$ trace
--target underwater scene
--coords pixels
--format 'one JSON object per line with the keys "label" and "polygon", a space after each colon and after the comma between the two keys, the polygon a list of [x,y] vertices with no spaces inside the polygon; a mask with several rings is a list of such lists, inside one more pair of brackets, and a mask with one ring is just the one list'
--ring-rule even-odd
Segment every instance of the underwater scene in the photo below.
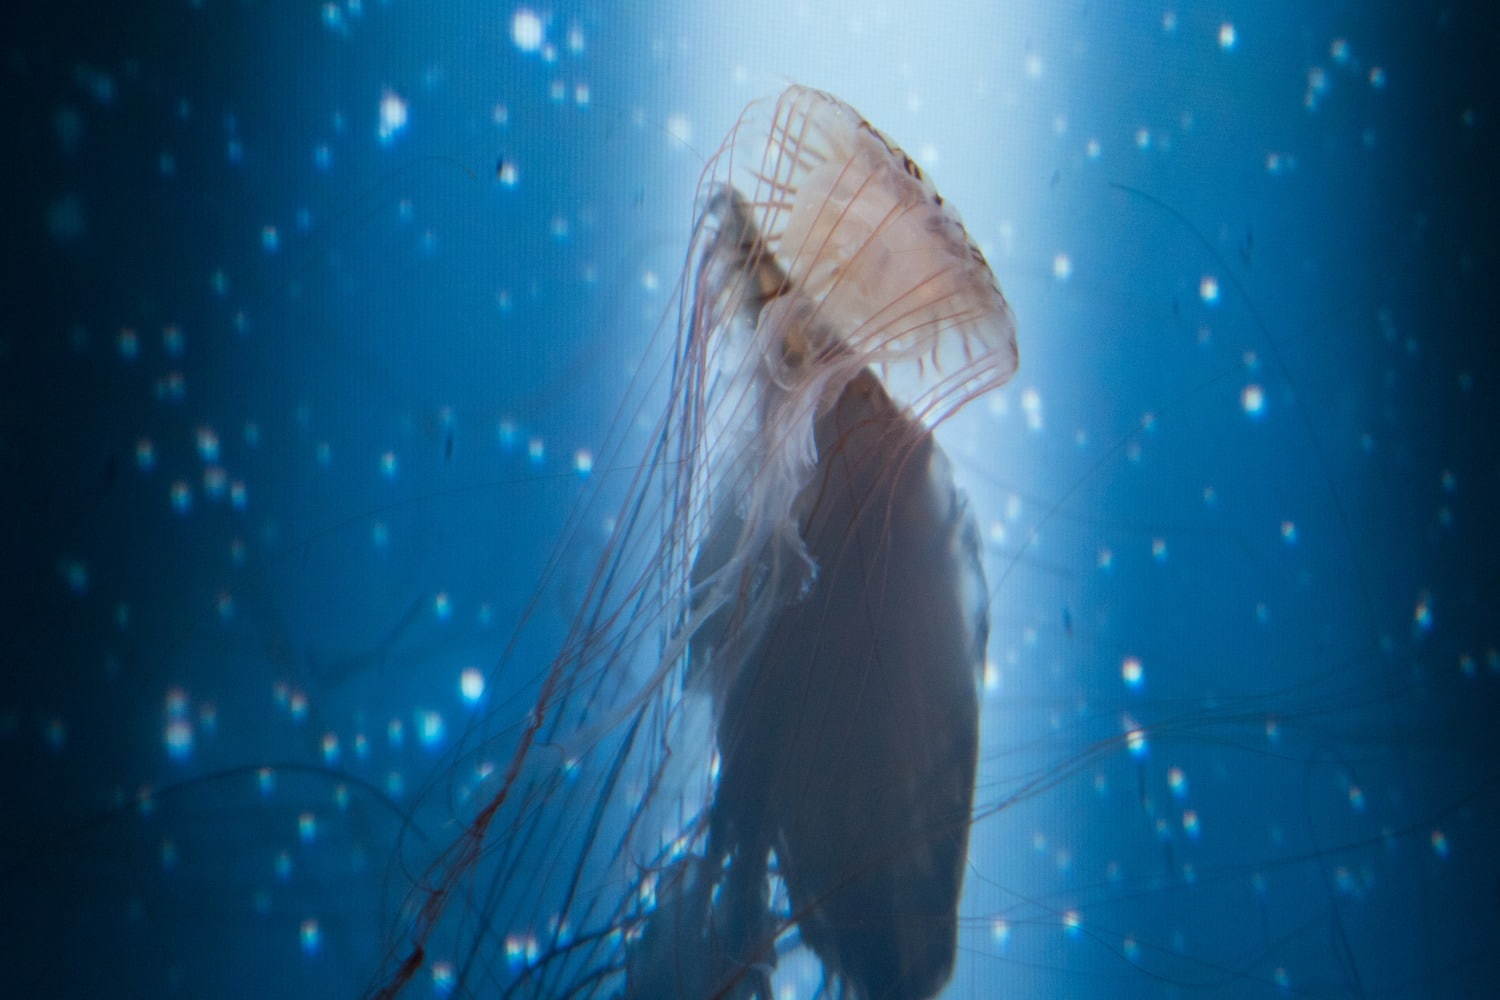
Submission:
{"label": "underwater scene", "polygon": [[1479,6],[1163,2],[646,3],[174,0],[131,6],[70,2],[6,15],[4,80],[11,108],[0,391],[6,653],[0,677],[0,995],[35,997],[409,997],[923,1000],[930,997],[1483,997],[1500,977],[1500,469],[1496,375],[1495,12]]}

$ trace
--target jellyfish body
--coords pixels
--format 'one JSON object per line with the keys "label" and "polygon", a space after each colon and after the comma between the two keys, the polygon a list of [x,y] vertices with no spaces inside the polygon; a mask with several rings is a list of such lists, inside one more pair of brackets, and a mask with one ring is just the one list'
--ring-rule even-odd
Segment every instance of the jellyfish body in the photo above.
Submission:
{"label": "jellyfish body", "polygon": [[[779,101],[746,194],[729,184],[709,190],[700,224],[690,343],[706,353],[711,449],[704,455],[702,538],[693,548],[686,686],[711,693],[721,771],[709,811],[706,854],[659,919],[682,923],[681,903],[693,908],[691,946],[672,952],[684,996],[716,980],[722,995],[766,995],[777,934],[794,922],[830,977],[861,997],[920,998],[935,995],[951,972],[977,754],[978,683],[987,637],[987,594],[975,532],[944,456],[917,410],[894,399],[877,370],[915,390],[915,405],[937,418],[1015,369],[1010,316],[982,257],[909,158],[844,105],[823,94],[792,87]],[[770,858],[788,890],[790,915],[772,918],[767,879]],[[706,906],[709,882],[718,885],[717,902]]]}

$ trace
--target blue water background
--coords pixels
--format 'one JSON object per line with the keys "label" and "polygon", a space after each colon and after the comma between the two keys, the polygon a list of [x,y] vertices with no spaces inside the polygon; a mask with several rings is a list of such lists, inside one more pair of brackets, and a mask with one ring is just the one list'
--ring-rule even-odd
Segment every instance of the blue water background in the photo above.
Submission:
{"label": "blue water background", "polygon": [[[924,164],[991,261],[1018,317],[1021,373],[941,431],[979,518],[993,598],[980,776],[954,996],[1487,996],[1500,965],[1496,503],[1494,104],[1480,69],[1495,47],[1494,15],[1454,8],[1366,9],[1348,4],[741,4],[205,3],[63,5],[16,18],[5,44],[9,129],[0,447],[4,462],[6,670],[0,672],[1,994],[21,996],[358,996],[387,973],[408,889],[474,811],[475,762],[500,763],[587,585],[661,397],[637,376],[672,327],[698,172],[745,103],[795,81],[837,92]],[[408,995],[495,995],[546,929],[501,912],[480,932],[463,900]],[[817,978],[793,960],[784,969],[789,996],[812,996]],[[459,984],[466,941],[488,954]],[[544,892],[564,875],[516,866]]]}

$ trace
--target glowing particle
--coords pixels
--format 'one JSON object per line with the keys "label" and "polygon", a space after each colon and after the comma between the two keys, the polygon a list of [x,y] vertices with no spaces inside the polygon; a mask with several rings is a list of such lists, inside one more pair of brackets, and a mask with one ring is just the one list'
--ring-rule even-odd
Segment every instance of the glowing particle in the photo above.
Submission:
{"label": "glowing particle", "polygon": [[298,832],[299,840],[303,843],[312,843],[316,840],[317,830],[316,816],[310,812],[302,812],[298,818]]}
{"label": "glowing particle", "polygon": [[475,667],[468,667],[463,670],[460,677],[460,691],[464,700],[470,703],[476,702],[482,697],[485,687],[485,679],[482,671]]}
{"label": "glowing particle", "polygon": [[163,743],[169,758],[180,761],[188,759],[192,754],[194,738],[192,725],[188,719],[175,718],[169,720],[163,728]]}
{"label": "glowing particle", "polygon": [[1167,778],[1169,787],[1174,796],[1180,799],[1185,798],[1188,792],[1188,783],[1184,772],[1180,766],[1173,766],[1169,769]]}
{"label": "glowing particle", "polygon": [[1137,148],[1141,150],[1149,149],[1151,142],[1151,136],[1149,130],[1143,127],[1139,127],[1134,134],[1134,142]]}
{"label": "glowing particle", "polygon": [[1219,26],[1217,37],[1218,43],[1221,50],[1230,51],[1235,48],[1237,41],[1237,34],[1233,23],[1225,22]]}
{"label": "glowing particle", "polygon": [[590,474],[593,468],[593,457],[591,452],[586,449],[581,449],[575,452],[573,465],[576,472],[582,476],[586,476]]}
{"label": "glowing particle", "polygon": [[1139,658],[1134,656],[1128,656],[1123,659],[1121,670],[1121,675],[1124,682],[1129,688],[1138,689],[1143,685],[1143,667]]}
{"label": "glowing particle", "polygon": [[280,244],[278,230],[276,226],[268,224],[261,229],[261,245],[263,250],[268,254],[277,252]]}
{"label": "glowing particle", "polygon": [[1166,539],[1158,538],[1152,538],[1151,549],[1153,560],[1159,564],[1166,562],[1168,554]]}
{"label": "glowing particle", "polygon": [[530,461],[534,464],[541,464],[545,458],[545,446],[543,440],[538,437],[534,437],[528,440],[527,450]]}
{"label": "glowing particle", "polygon": [[288,702],[288,710],[293,719],[299,721],[306,717],[308,706],[307,696],[301,690],[291,692]]}
{"label": "glowing particle", "polygon": [[404,727],[401,720],[393,718],[389,722],[387,726],[387,738],[388,742],[392,748],[401,748],[404,744]]}
{"label": "glowing particle", "polygon": [[278,880],[285,881],[289,879],[292,871],[292,861],[289,852],[285,851],[280,851],[276,856],[274,860],[273,867],[274,872]]}
{"label": "glowing particle", "polygon": [[327,171],[331,169],[332,161],[332,155],[330,147],[326,144],[319,143],[314,149],[313,158],[315,167],[321,171]]}
{"label": "glowing particle", "polygon": [[1028,77],[1032,79],[1039,79],[1042,75],[1044,67],[1043,61],[1040,55],[1036,53],[1028,53],[1025,57],[1024,62],[1025,72]]}
{"label": "glowing particle", "polygon": [[1369,71],[1368,78],[1370,86],[1375,89],[1383,89],[1386,85],[1387,79],[1385,70],[1379,66],[1374,66]]}
{"label": "glowing particle", "polygon": [[1178,17],[1175,11],[1168,10],[1163,13],[1161,20],[1161,25],[1164,32],[1169,33],[1175,32],[1178,24]]}
{"label": "glowing particle", "polygon": [[221,500],[225,494],[227,481],[227,474],[221,466],[210,465],[203,471],[203,487],[205,495],[211,500]]}
{"label": "glowing particle", "polygon": [[429,749],[438,746],[444,738],[444,721],[442,716],[439,712],[431,710],[418,710],[416,714],[416,726],[420,743]]}
{"label": "glowing particle", "polygon": [[398,470],[398,463],[396,454],[392,451],[385,451],[380,458],[380,470],[382,475],[388,479],[394,479]]}
{"label": "glowing particle", "polygon": [[569,27],[566,39],[567,49],[574,54],[581,54],[585,49],[585,37],[582,28],[577,22],[572,22]]}
{"label": "glowing particle", "polygon": [[1021,405],[1027,421],[1028,429],[1034,432],[1040,432],[1043,428],[1042,400],[1039,391],[1029,386],[1023,390],[1021,397]]}
{"label": "glowing particle", "polygon": [[1199,817],[1197,811],[1193,809],[1186,809],[1182,815],[1182,824],[1184,831],[1190,839],[1196,839],[1200,836],[1201,830]]}
{"label": "glowing particle", "polygon": [[435,595],[433,602],[433,610],[436,617],[441,621],[446,621],[450,619],[452,614],[451,600],[446,592],[440,592]]}
{"label": "glowing particle", "polygon": [[1263,388],[1258,384],[1252,383],[1244,387],[1241,392],[1241,407],[1246,414],[1252,417],[1261,417],[1265,411],[1265,396]]}
{"label": "glowing particle", "polygon": [[1361,788],[1356,785],[1351,785],[1348,792],[1348,797],[1351,808],[1356,812],[1363,812],[1365,808],[1365,797]]}
{"label": "glowing particle", "polygon": [[394,798],[398,798],[404,793],[404,780],[399,771],[392,771],[387,774],[385,785],[386,790],[389,795]]}
{"label": "glowing particle", "polygon": [[1280,533],[1284,542],[1289,545],[1295,544],[1297,540],[1297,531],[1295,523],[1289,520],[1281,522]]}
{"label": "glowing particle", "polygon": [[1140,947],[1134,936],[1127,936],[1123,939],[1122,946],[1122,952],[1125,958],[1132,962],[1138,961],[1140,954]]}
{"label": "glowing particle", "polygon": [[1070,255],[1060,252],[1054,256],[1052,264],[1052,273],[1054,278],[1059,281],[1065,281],[1071,276],[1073,268]]}
{"label": "glowing particle", "polygon": [[1449,856],[1450,850],[1450,846],[1447,838],[1443,831],[1435,829],[1431,832],[1430,839],[1432,848],[1437,857],[1441,859],[1445,859]]}
{"label": "glowing particle", "polygon": [[574,89],[574,96],[575,104],[580,107],[586,107],[590,102],[591,98],[591,94],[589,85],[585,83],[577,83]]}
{"label": "glowing particle", "polygon": [[230,498],[232,506],[237,510],[244,510],[247,506],[247,491],[244,482],[239,480],[234,480],[230,485]]}
{"label": "glowing particle", "polygon": [[1069,909],[1062,914],[1062,923],[1066,934],[1071,938],[1075,938],[1080,935],[1082,922],[1081,915],[1077,909]]}
{"label": "glowing particle", "polygon": [[542,18],[532,9],[525,7],[516,8],[511,20],[511,36],[513,44],[522,52],[536,52],[541,48],[544,41],[544,24]]}
{"label": "glowing particle", "polygon": [[1330,44],[1330,56],[1334,62],[1340,65],[1344,65],[1348,63],[1350,57],[1349,46],[1347,40],[1342,38],[1335,38]]}
{"label": "glowing particle", "polygon": [[387,547],[389,543],[389,529],[385,522],[377,521],[372,524],[371,533],[371,540],[374,547],[378,549],[383,549]]}
{"label": "glowing particle", "polygon": [[1087,158],[1094,160],[1099,159],[1102,153],[1102,149],[1100,141],[1096,138],[1091,138],[1086,142],[1085,151]]}
{"label": "glowing particle", "polygon": [[452,991],[456,982],[454,966],[449,962],[441,961],[433,963],[432,969],[432,980],[434,992],[439,996],[447,997]]}
{"label": "glowing particle", "polygon": [[310,917],[300,922],[299,937],[303,953],[311,956],[318,952],[320,945],[320,933],[318,921]]}
{"label": "glowing particle", "polygon": [[1273,717],[1268,717],[1265,723],[1265,732],[1268,743],[1275,745],[1279,743],[1280,735],[1279,722]]}
{"label": "glowing particle", "polygon": [[991,926],[991,934],[992,938],[999,946],[1003,948],[1008,944],[1011,934],[1011,927],[1007,920],[997,918],[992,921]]}
{"label": "glowing particle", "polygon": [[80,596],[88,592],[89,582],[89,574],[87,565],[76,559],[62,559],[59,567],[59,571],[71,592]]}
{"label": "glowing particle", "polygon": [[338,761],[340,754],[340,746],[337,734],[331,731],[325,733],[321,740],[321,751],[325,762],[331,765]]}
{"label": "glowing particle", "polygon": [[143,437],[137,440],[135,452],[137,467],[142,471],[149,471],[155,466],[156,458],[154,446],[151,440]]}
{"label": "glowing particle", "polygon": [[393,90],[385,88],[379,103],[377,137],[382,144],[389,144],[408,124],[408,106],[406,101]]}
{"label": "glowing particle", "polygon": [[692,124],[686,116],[680,113],[674,113],[667,118],[665,126],[667,134],[675,147],[685,147],[690,145],[692,140]]}
{"label": "glowing particle", "polygon": [[1429,595],[1423,593],[1418,599],[1413,612],[1413,622],[1417,629],[1423,632],[1429,632],[1433,626],[1433,618]]}
{"label": "glowing particle", "polygon": [[1148,749],[1146,731],[1135,722],[1129,715],[1122,716],[1122,725],[1127,748],[1131,755],[1138,758],[1146,756]]}
{"label": "glowing particle", "polygon": [[1113,554],[1111,549],[1107,548],[1101,548],[1098,550],[1096,562],[1099,569],[1103,571],[1108,571],[1112,569],[1113,561]]}
{"label": "glowing particle", "polygon": [[120,356],[126,360],[133,360],[139,356],[139,337],[135,330],[123,327],[119,332],[117,339],[117,345]]}
{"label": "glowing particle", "polygon": [[275,785],[275,773],[273,769],[268,767],[262,767],[258,769],[256,780],[258,790],[262,796],[268,796],[274,791]]}
{"label": "glowing particle", "polygon": [[1212,305],[1218,303],[1220,296],[1220,290],[1217,278],[1213,275],[1203,275],[1199,283],[1199,294],[1202,301],[1207,304]]}
{"label": "glowing particle", "polygon": [[169,498],[171,506],[174,512],[185,515],[192,509],[192,494],[190,486],[184,480],[176,480],[171,486],[169,492]]}
{"label": "glowing particle", "polygon": [[200,426],[196,433],[196,442],[197,450],[201,459],[206,462],[212,462],[217,461],[219,454],[219,440],[217,434],[210,426]]}

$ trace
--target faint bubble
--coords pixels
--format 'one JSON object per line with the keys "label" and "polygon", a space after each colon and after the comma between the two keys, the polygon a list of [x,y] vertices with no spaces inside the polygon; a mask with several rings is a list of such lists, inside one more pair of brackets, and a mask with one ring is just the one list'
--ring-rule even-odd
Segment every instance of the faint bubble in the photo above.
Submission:
{"label": "faint bubble", "polygon": [[668,135],[676,147],[681,147],[689,145],[692,139],[692,126],[690,120],[684,115],[680,113],[675,113],[668,116],[665,127]]}
{"label": "faint bubble", "polygon": [[530,461],[534,464],[540,464],[544,461],[545,455],[545,446],[543,440],[538,437],[534,437],[528,440],[527,450]]}
{"label": "faint bubble", "polygon": [[82,236],[86,228],[84,211],[81,199],[77,195],[69,194],[61,197],[52,202],[47,211],[47,225],[48,231],[53,240],[59,243],[68,243]]}
{"label": "faint bubble", "polygon": [[1243,410],[1248,416],[1259,417],[1265,413],[1265,396],[1262,387],[1258,384],[1251,383],[1242,389],[1240,402]]}
{"label": "faint bubble", "polygon": [[1148,129],[1141,127],[1136,130],[1134,134],[1134,143],[1138,149],[1145,150],[1149,148],[1151,144],[1151,135]]}
{"label": "faint bubble", "polygon": [[390,143],[408,125],[408,103],[394,90],[387,88],[383,92],[379,104],[379,121],[377,136],[382,145]]}
{"label": "faint bubble", "polygon": [[1288,520],[1282,522],[1280,526],[1280,533],[1283,540],[1288,545],[1295,544],[1297,540],[1297,530],[1294,522]]}
{"label": "faint bubble", "polygon": [[1433,616],[1430,601],[1430,596],[1425,592],[1419,596],[1413,611],[1413,621],[1416,628],[1423,632],[1431,631],[1433,624]]}
{"label": "faint bubble", "polygon": [[387,451],[382,454],[380,458],[380,470],[382,475],[388,479],[394,479],[397,473],[398,469],[397,457],[393,451]]}
{"label": "faint bubble", "polygon": [[135,360],[139,354],[139,339],[135,330],[128,328],[122,328],[117,337],[117,345],[120,356],[127,360]]}
{"label": "faint bubble", "polygon": [[544,24],[541,17],[530,8],[520,7],[514,12],[511,22],[511,37],[515,47],[524,52],[537,52],[544,42]]}
{"label": "faint bubble", "polygon": [[1369,71],[1368,78],[1370,86],[1375,89],[1383,89],[1386,85],[1387,79],[1385,70],[1379,66],[1374,66]]}
{"label": "faint bubble", "polygon": [[263,250],[267,253],[274,253],[278,251],[280,243],[278,230],[276,226],[270,224],[263,226],[261,233],[261,245]]}
{"label": "faint bubble", "polygon": [[439,592],[434,596],[433,605],[433,610],[436,617],[441,621],[446,621],[450,619],[452,614],[452,609],[450,597],[446,592]]}
{"label": "faint bubble", "polygon": [[318,952],[320,945],[320,933],[318,921],[310,918],[302,921],[299,931],[299,937],[303,953],[311,956]]}
{"label": "faint bubble", "polygon": [[1161,20],[1161,25],[1164,32],[1169,33],[1175,32],[1178,24],[1178,17],[1175,11],[1168,10],[1163,13]]}
{"label": "faint bubble", "polygon": [[576,21],[570,24],[567,35],[567,45],[568,49],[571,53],[578,54],[583,52],[585,48],[585,40],[584,33],[581,27]]}
{"label": "faint bubble", "polygon": [[1430,838],[1430,842],[1435,855],[1441,859],[1446,859],[1450,853],[1450,846],[1447,838],[1444,832],[1438,829],[1434,829],[1431,833]]}
{"label": "faint bubble", "polygon": [[1199,294],[1202,301],[1207,304],[1212,305],[1217,303],[1220,297],[1220,290],[1217,278],[1213,275],[1203,275],[1199,283]]}
{"label": "faint bubble", "polygon": [[191,511],[192,505],[192,494],[190,486],[183,479],[172,482],[169,492],[170,505],[177,514],[185,514]]}
{"label": "faint bubble", "polygon": [[475,667],[468,667],[463,670],[460,676],[460,692],[465,701],[472,703],[477,702],[483,695],[485,688],[485,680],[482,671]]}
{"label": "faint bubble", "polygon": [[434,992],[439,996],[448,996],[452,991],[455,985],[455,973],[453,965],[448,962],[439,961],[434,963],[432,967],[432,980]]}
{"label": "faint bubble", "polygon": [[1065,253],[1057,253],[1054,258],[1052,264],[1052,274],[1056,280],[1065,281],[1071,276],[1073,268],[1070,256]]}
{"label": "faint bubble", "polygon": [[298,818],[298,832],[299,840],[304,843],[312,843],[316,840],[317,832],[317,825],[316,816],[310,812],[302,812]]}
{"label": "faint bubble", "polygon": [[1347,40],[1342,38],[1335,38],[1330,44],[1330,56],[1334,62],[1340,65],[1344,65],[1348,63],[1350,56],[1349,46]]}

